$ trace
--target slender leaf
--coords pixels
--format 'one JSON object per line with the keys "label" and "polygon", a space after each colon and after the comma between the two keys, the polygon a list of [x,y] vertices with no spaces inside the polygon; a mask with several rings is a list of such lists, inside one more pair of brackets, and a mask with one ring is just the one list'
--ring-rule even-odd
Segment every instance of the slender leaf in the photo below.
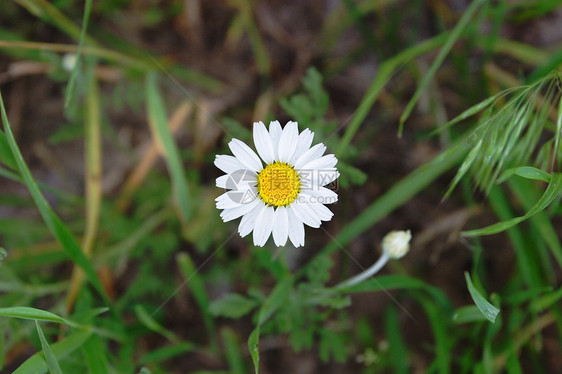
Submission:
{"label": "slender leaf", "polygon": [[89,18],[92,5],[92,0],[85,0],[83,24],[80,35],[79,43],[75,61],[68,83],[65,94],[65,107],[68,107],[74,91],[75,82],[79,68],[79,62],[86,33]]}
{"label": "slender leaf", "polygon": [[459,22],[453,30],[428,71],[424,76],[412,98],[405,109],[400,118],[399,129],[399,136],[401,136],[404,123],[408,118],[421,95],[443,62],[445,58],[452,48],[454,44],[461,34],[469,24],[470,21],[479,9],[487,0],[474,0],[464,12]]}
{"label": "slender leaf", "polygon": [[494,323],[498,314],[500,310],[494,306],[483,297],[474,286],[468,272],[465,272],[465,277],[468,289],[471,296],[476,305],[480,311],[490,322]]}
{"label": "slender leaf", "polygon": [[450,186],[444,196],[446,199],[452,192],[461,179],[468,171],[481,151],[482,145],[482,140],[480,140],[473,148],[469,153],[459,168],[458,171],[450,185]]}
{"label": "slender leaf", "polygon": [[17,164],[11,150],[5,134],[2,132],[0,132],[0,163],[2,163],[11,169],[17,170]]}
{"label": "slender leaf", "polygon": [[517,175],[527,179],[536,180],[545,182],[549,183],[551,179],[551,175],[549,173],[537,168],[529,166],[522,166],[519,167],[508,169],[504,172],[500,178],[498,178],[498,183],[501,183],[506,180],[513,175]]}
{"label": "slender leaf", "polygon": [[414,58],[433,50],[437,48],[444,43],[449,34],[444,33],[415,45],[403,51],[397,55],[385,61],[380,65],[375,78],[367,90],[352,118],[336,151],[336,155],[342,155],[344,150],[350,142],[382,91],[384,87],[391,78],[398,67]]}
{"label": "slender leaf", "polygon": [[[543,211],[536,214],[530,217],[529,220],[532,225],[541,236],[537,239],[545,242],[549,249],[553,257],[557,260],[558,264],[562,267],[562,246],[559,237],[547,212]],[[534,203],[538,198],[535,186],[525,182],[524,180],[510,180],[508,185],[512,190],[524,209],[528,210],[532,209]],[[552,265],[547,255],[543,255],[545,262],[545,268],[549,266],[552,270]]]}
{"label": "slender leaf", "polygon": [[556,173],[552,175],[550,183],[548,187],[540,199],[525,215],[513,218],[509,220],[500,222],[480,229],[465,231],[461,235],[469,237],[495,234],[506,230],[512,227],[534,215],[542,211],[547,207],[559,196],[562,189],[562,173]]}
{"label": "slender leaf", "polygon": [[196,347],[195,345],[189,342],[179,342],[172,345],[167,345],[153,350],[143,355],[140,359],[139,364],[151,364],[160,362],[168,360],[178,356],[183,355],[187,352],[193,351]]}
{"label": "slender leaf", "polygon": [[[540,270],[535,261],[534,252],[529,246],[521,230],[517,227],[512,227],[506,231],[515,253],[518,267],[518,271],[523,281],[531,288],[536,288],[542,286]],[[489,199],[490,205],[497,217],[501,220],[506,221],[512,219],[514,215],[511,210],[511,206],[506,193],[500,186],[495,186],[490,190]]]}
{"label": "slender leaf", "polygon": [[146,80],[146,94],[148,106],[148,113],[150,126],[154,137],[162,152],[171,175],[175,198],[179,205],[179,214],[183,224],[187,223],[190,216],[192,207],[189,198],[188,186],[186,181],[181,159],[173,137],[168,126],[164,103],[161,95],[158,89],[155,74],[149,73]]}
{"label": "slender leaf", "polygon": [[385,314],[384,324],[389,345],[389,358],[393,373],[409,373],[408,369],[409,365],[408,360],[409,355],[402,335],[400,329],[398,314],[394,307],[390,307]]}
{"label": "slender leaf", "polygon": [[432,132],[432,135],[441,132],[450,127],[478,113],[487,108],[495,102],[500,98],[506,95],[513,90],[513,89],[500,92],[484,100],[479,103],[474,105],[468,109],[467,109],[453,119],[446,123],[442,125]]}
{"label": "slender leaf", "polygon": [[50,312],[39,309],[28,307],[8,307],[6,308],[0,308],[0,316],[5,317],[18,318],[23,319],[36,320],[66,324],[71,325],[75,325],[75,324],[57,315]]}
{"label": "slender leaf", "polygon": [[248,347],[254,366],[255,370],[255,374],[259,374],[259,359],[260,361],[259,352],[259,346],[260,324],[258,324],[251,333],[248,340]]}
{"label": "slender leaf", "polygon": [[243,356],[240,350],[240,343],[238,337],[232,329],[226,327],[221,330],[221,334],[222,340],[224,344],[226,356],[227,361],[229,365],[231,374],[246,374],[248,371],[245,366]]}
{"label": "slender leaf", "polygon": [[476,305],[468,305],[460,308],[456,309],[453,315],[452,319],[454,323],[459,324],[471,322],[483,321],[487,320],[487,319]]}
{"label": "slender leaf", "polygon": [[18,166],[20,173],[36,204],[46,224],[51,231],[60,243],[70,259],[83,269],[92,284],[102,296],[108,305],[111,304],[103,289],[95,271],[88,259],[84,255],[75,239],[69,230],[53,211],[39,189],[28,168],[23,158],[13,135],[6,113],[1,94],[0,95],[0,103],[4,128],[7,138],[9,144]]}
{"label": "slender leaf", "polygon": [[562,299],[562,287],[556,291],[548,293],[537,298],[532,301],[530,305],[530,310],[536,313],[538,313],[550,307]]}
{"label": "slender leaf", "polygon": [[435,361],[439,374],[445,374],[450,373],[451,357],[451,339],[443,320],[450,320],[450,314],[443,315],[443,311],[437,308],[436,304],[432,302],[422,295],[416,295],[414,296],[424,308],[433,332],[435,341],[435,354],[436,356]]}
{"label": "slender leaf", "polygon": [[[87,339],[91,336],[92,332],[89,330],[80,330],[73,333],[63,340],[51,345],[51,349],[55,357],[59,362],[74,351],[82,346]],[[45,374],[48,370],[48,365],[42,352],[38,352],[32,356],[16,369],[12,374]]]}
{"label": "slender leaf", "polygon": [[84,356],[86,364],[88,368],[90,374],[109,374],[109,368],[108,361],[106,355],[106,349],[103,345],[100,337],[96,335],[92,335],[82,346],[82,352]]}
{"label": "slender leaf", "polygon": [[160,324],[149,314],[146,311],[140,304],[136,304],[134,308],[136,314],[140,321],[148,328],[153,331],[162,335],[172,342],[177,343],[181,340],[174,334],[174,333],[166,329]]}
{"label": "slender leaf", "polygon": [[58,362],[40,327],[39,323],[36,319],[36,328],[38,333],[42,348],[43,353],[45,357],[49,370],[51,374],[62,374],[62,371]]}
{"label": "slender leaf", "polygon": [[218,352],[218,342],[216,336],[216,329],[212,313],[209,307],[210,303],[207,293],[205,289],[203,279],[199,274],[190,256],[187,253],[183,252],[176,257],[180,271],[192,293],[203,315],[204,322],[208,331],[213,349]]}

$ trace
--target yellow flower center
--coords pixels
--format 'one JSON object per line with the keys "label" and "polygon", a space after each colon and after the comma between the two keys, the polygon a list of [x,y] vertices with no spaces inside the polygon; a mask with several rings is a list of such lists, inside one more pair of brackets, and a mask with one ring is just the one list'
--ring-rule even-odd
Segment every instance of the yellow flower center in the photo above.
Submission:
{"label": "yellow flower center", "polygon": [[296,198],[301,188],[301,184],[299,176],[295,169],[291,166],[285,163],[280,162],[276,162],[266,166],[258,175],[257,186],[258,194],[265,203],[276,207],[285,206],[291,204]]}

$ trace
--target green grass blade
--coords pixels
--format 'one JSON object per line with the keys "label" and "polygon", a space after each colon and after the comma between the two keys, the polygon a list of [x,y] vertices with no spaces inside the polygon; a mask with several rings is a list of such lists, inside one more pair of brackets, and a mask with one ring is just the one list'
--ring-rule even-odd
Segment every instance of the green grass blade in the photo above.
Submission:
{"label": "green grass blade", "polygon": [[248,372],[247,368],[245,366],[243,356],[240,350],[240,343],[238,338],[236,334],[231,328],[226,327],[221,330],[221,335],[222,339],[225,349],[226,357],[230,370],[230,374],[244,374]]}
{"label": "green grass blade", "polygon": [[[534,288],[542,286],[541,279],[537,266],[535,266],[536,261],[533,256],[533,251],[529,249],[522,232],[518,227],[512,227],[506,231],[515,253],[517,261],[519,273],[524,281],[529,287]],[[507,221],[513,218],[513,214],[506,194],[500,186],[494,186],[490,191],[488,199],[493,210],[497,217],[501,220]]]}
{"label": "green grass blade", "polygon": [[177,255],[177,262],[181,273],[192,293],[194,298],[197,303],[202,314],[204,322],[208,332],[212,348],[216,352],[218,352],[218,341],[216,335],[216,328],[212,313],[210,311],[210,302],[206,291],[204,285],[203,279],[199,274],[190,256],[187,253],[183,252]]}
{"label": "green grass blade", "polygon": [[68,82],[65,94],[65,107],[68,107],[74,91],[74,87],[79,68],[79,62],[86,33],[89,18],[92,5],[92,0],[86,0],[85,3],[83,23],[80,35],[80,37],[74,65]]}
{"label": "green grass blade", "polygon": [[343,155],[345,150],[350,143],[353,137],[358,130],[361,124],[368,114],[371,108],[387,83],[392,77],[398,67],[414,58],[436,49],[445,42],[448,35],[449,34],[445,33],[415,45],[405,50],[392,58],[385,61],[381,64],[376,76],[365,94],[346,129],[344,134],[336,151],[337,156]]}
{"label": "green grass blade", "polygon": [[259,374],[259,359],[260,361],[259,352],[259,341],[260,329],[260,325],[258,324],[251,333],[248,340],[248,347],[254,366],[255,370],[255,374]]}
{"label": "green grass blade", "polygon": [[17,170],[17,164],[15,160],[6,137],[4,133],[0,131],[0,163],[2,163],[11,169]]}
{"label": "green grass blade", "polygon": [[185,225],[191,215],[191,203],[189,200],[189,195],[188,186],[186,181],[181,159],[173,137],[169,129],[164,103],[161,95],[158,89],[155,74],[149,73],[146,80],[146,93],[148,108],[148,114],[151,130],[156,142],[159,146],[166,162],[171,175],[172,183],[176,200],[179,206],[179,215],[182,222]]}
{"label": "green grass blade", "polygon": [[[86,340],[91,336],[92,332],[89,330],[80,330],[68,336],[68,337],[61,341],[51,345],[51,349],[56,359],[60,361],[83,345]],[[48,370],[48,366],[46,361],[42,352],[38,352],[32,356],[16,369],[12,374],[45,374]]]}
{"label": "green grass blade", "polygon": [[408,373],[409,371],[408,352],[402,336],[400,330],[398,315],[394,306],[387,309],[384,321],[387,339],[389,344],[389,360],[393,369],[392,373]]}
{"label": "green grass blade", "polygon": [[40,327],[39,322],[35,320],[37,332],[41,343],[43,353],[45,357],[49,370],[51,374],[62,374],[62,371],[58,362]]}
{"label": "green grass blade", "polygon": [[548,293],[535,299],[533,299],[530,305],[530,310],[536,313],[542,312],[544,310],[549,308],[556,303],[558,303],[562,298],[562,287],[556,291]]}
{"label": "green grass blade", "polygon": [[60,243],[71,260],[83,269],[92,285],[95,287],[108,305],[111,304],[103,289],[95,271],[88,259],[83,254],[78,243],[69,230],[53,211],[39,189],[32,175],[23,158],[15,140],[7,117],[1,94],[0,95],[0,107],[2,114],[2,119],[6,136],[22,177],[43,219],[50,230]]}
{"label": "green grass blade", "polygon": [[462,178],[469,170],[481,151],[482,145],[482,140],[480,140],[472,149],[462,163],[457,172],[454,178],[444,196],[444,200],[445,199],[450,196],[450,195],[456,186]]}
{"label": "green grass blade", "polygon": [[542,211],[557,198],[562,190],[562,174],[556,173],[552,175],[550,184],[538,202],[523,216],[513,218],[509,220],[500,222],[480,229],[465,231],[461,235],[469,237],[495,234],[506,230],[512,227],[534,215]]}
{"label": "green grass blade", "polygon": [[471,107],[463,112],[453,119],[434,130],[431,134],[432,135],[439,133],[452,126],[476,114],[489,107],[493,103],[500,97],[506,95],[511,90],[507,90],[498,93],[490,97]]}
{"label": "green grass blade", "polygon": [[554,148],[555,152],[558,152],[560,141],[560,134],[562,130],[562,96],[561,94],[559,101],[558,110],[558,114],[556,122],[555,144]]}
{"label": "green grass blade", "polygon": [[4,369],[5,363],[6,349],[6,338],[5,334],[2,334],[2,336],[0,336],[0,372]]}
{"label": "green grass blade", "polygon": [[96,335],[92,335],[82,346],[82,352],[84,356],[86,365],[88,368],[90,374],[109,374],[109,367],[107,359],[105,352],[106,348],[102,344],[100,337]]}
{"label": "green grass blade", "polygon": [[504,172],[498,179],[497,184],[501,183],[508,179],[513,175],[517,175],[527,179],[542,181],[548,183],[550,182],[551,178],[550,173],[544,171],[530,166],[523,166],[509,169]]}
{"label": "green grass blade", "polygon": [[177,344],[181,340],[172,332],[166,329],[160,324],[139,304],[134,306],[135,313],[143,325],[149,329],[157,333],[162,335],[172,342]]}
{"label": "green grass blade", "polygon": [[29,307],[25,307],[14,307],[0,308],[0,317],[7,317],[23,319],[36,320],[59,323],[70,325],[74,325],[74,323],[70,322],[63,318],[57,315],[50,312],[39,309]]}
{"label": "green grass blade", "polygon": [[[46,0],[14,0],[19,4],[25,8],[31,13],[42,20],[55,26],[75,40],[80,40],[81,32],[80,28],[57,8],[57,6]],[[85,35],[85,39],[89,44],[98,45],[93,38]]]}
{"label": "green grass blade", "polygon": [[231,3],[238,8],[240,16],[249,40],[255,59],[258,71],[262,76],[269,76],[271,67],[271,62],[267,52],[267,49],[262,39],[258,28],[254,20],[254,10],[252,2],[248,0],[235,0]]}
{"label": "green grass blade", "polygon": [[474,286],[468,272],[465,272],[465,277],[468,289],[471,296],[476,305],[480,311],[490,322],[494,323],[498,314],[500,310],[487,301]]}
{"label": "green grass blade", "polygon": [[476,305],[467,305],[456,309],[453,315],[452,319],[455,324],[459,324],[471,322],[475,322],[484,321],[488,319],[480,310]]}
{"label": "green grass blade", "polygon": [[399,137],[402,133],[404,124],[418,101],[421,95],[443,62],[445,58],[452,48],[454,44],[461,34],[469,24],[470,21],[476,13],[477,11],[487,0],[474,0],[464,12],[459,22],[453,30],[428,71],[424,76],[412,98],[408,103],[400,118],[399,127]]}
{"label": "green grass blade", "polygon": [[[540,234],[540,238],[545,242],[553,256],[557,261],[560,267],[562,267],[562,244],[561,244],[557,233],[547,213],[543,211],[536,214],[530,217],[529,220],[531,224]],[[538,196],[536,190],[533,185],[522,183],[522,180],[511,180],[508,185],[513,191],[524,209],[528,210],[532,209],[533,204]]]}
{"label": "green grass blade", "polygon": [[196,347],[194,344],[187,342],[180,342],[173,345],[166,345],[148,352],[142,356],[139,360],[139,364],[152,364],[161,362],[172,359],[180,355],[184,355],[188,352],[194,351]]}
{"label": "green grass blade", "polygon": [[435,362],[437,367],[437,371],[441,374],[446,374],[450,373],[451,355],[451,346],[452,346],[449,332],[447,330],[447,325],[442,322],[445,320],[450,320],[450,315],[444,315],[437,307],[434,303],[421,295],[416,295],[414,296],[423,307],[429,320],[435,340],[435,351],[436,355]]}

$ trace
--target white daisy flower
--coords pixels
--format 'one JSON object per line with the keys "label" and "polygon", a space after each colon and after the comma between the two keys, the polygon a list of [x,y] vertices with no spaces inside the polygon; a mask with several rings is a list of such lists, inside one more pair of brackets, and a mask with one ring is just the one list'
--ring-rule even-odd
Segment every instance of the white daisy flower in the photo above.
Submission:
{"label": "white daisy flower", "polygon": [[228,145],[234,155],[217,155],[214,164],[226,174],[216,179],[216,186],[229,190],[216,199],[216,208],[223,210],[220,215],[224,222],[242,217],[238,230],[239,234],[244,237],[253,231],[253,241],[255,246],[264,246],[271,234],[276,246],[284,246],[289,239],[295,247],[304,245],[305,232],[304,224],[316,228],[320,227],[322,221],[329,221],[334,214],[324,205],[337,202],[337,194],[325,186],[339,178],[339,173],[335,167],[337,160],[333,154],[323,155],[327,148],[321,143],[311,147],[314,135],[308,128],[299,134],[297,122],[289,121],[283,130],[278,121],[271,121],[268,131],[261,121],[253,124],[253,139],[259,157],[248,145],[237,139],[233,139]]}

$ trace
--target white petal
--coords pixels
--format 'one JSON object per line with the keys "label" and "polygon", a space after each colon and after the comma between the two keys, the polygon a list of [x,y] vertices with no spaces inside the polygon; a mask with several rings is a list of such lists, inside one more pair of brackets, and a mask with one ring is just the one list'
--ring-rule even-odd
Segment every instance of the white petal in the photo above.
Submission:
{"label": "white petal", "polygon": [[278,146],[278,157],[279,161],[288,163],[290,161],[293,154],[297,146],[299,133],[298,132],[298,126],[297,122],[290,121],[286,125],[281,135]]}
{"label": "white petal", "polygon": [[294,165],[295,161],[310,148],[314,137],[314,133],[309,129],[307,127],[299,136],[297,146],[291,158],[290,163]]}
{"label": "white petal", "polygon": [[294,166],[297,170],[302,168],[302,166],[308,163],[313,160],[320,158],[324,153],[326,149],[326,147],[321,143],[319,143],[314,146],[305,152],[299,158],[295,163]]}
{"label": "white petal", "polygon": [[257,172],[262,169],[262,162],[252,149],[243,142],[237,139],[233,139],[228,144],[232,152],[241,163],[246,166],[246,168]]}
{"label": "white petal", "polygon": [[259,214],[256,220],[253,236],[254,245],[262,247],[264,246],[272,232],[274,222],[273,219],[274,212],[274,208],[264,205]]}
{"label": "white petal", "polygon": [[244,237],[254,230],[255,225],[258,215],[261,211],[262,207],[265,207],[265,205],[260,199],[259,202],[254,208],[254,209],[243,215],[238,228],[238,231],[241,237]]}
{"label": "white petal", "polygon": [[311,227],[316,228],[320,227],[321,221],[317,214],[309,207],[307,203],[301,203],[297,200],[292,204],[291,203],[290,208],[297,218],[305,224]]}
{"label": "white petal", "polygon": [[220,215],[224,222],[227,222],[238,218],[246,214],[251,211],[260,203],[260,199],[256,199],[250,203],[244,204],[237,207],[229,209],[225,209]]}
{"label": "white petal", "polygon": [[275,155],[273,143],[269,134],[262,121],[253,123],[253,135],[254,143],[260,157],[268,164],[273,163],[275,159]]}
{"label": "white petal", "polygon": [[327,188],[319,186],[314,187],[303,192],[302,191],[302,195],[310,201],[323,204],[330,204],[334,203],[338,201],[338,195],[333,191]]}
{"label": "white petal", "polygon": [[288,231],[289,238],[294,246],[297,247],[304,245],[305,239],[305,234],[304,225],[302,221],[292,212],[292,209],[288,208],[288,213],[289,233]]}
{"label": "white petal", "polygon": [[275,159],[277,159],[278,155],[278,145],[280,137],[281,137],[282,131],[280,124],[278,121],[271,121],[269,127],[269,131],[270,135],[273,145],[274,149]]}
{"label": "white petal", "polygon": [[217,209],[229,209],[239,207],[239,206],[248,204],[252,202],[257,199],[257,190],[255,186],[245,185],[239,185],[237,190],[231,190],[224,193],[215,199]]}
{"label": "white petal", "polygon": [[214,163],[219,169],[228,174],[241,169],[247,169],[240,162],[237,158],[229,155],[216,155]]}
{"label": "white petal", "polygon": [[238,207],[242,205],[240,201],[239,196],[236,192],[229,191],[224,193],[215,199],[216,203],[216,208],[219,209],[229,209]]}
{"label": "white petal", "polygon": [[289,226],[287,208],[282,207],[278,207],[275,211],[274,217],[273,236],[275,245],[280,246],[284,246],[287,242],[289,230]]}
{"label": "white petal", "polygon": [[228,179],[231,176],[228,174],[224,175],[223,175],[217,178],[216,179],[216,186],[220,188],[226,188],[226,183]]}
{"label": "white petal", "polygon": [[319,181],[318,185],[320,186],[324,186],[332,182],[340,176],[340,173],[338,172],[334,169],[335,170],[324,170]]}
{"label": "white petal", "polygon": [[247,169],[240,169],[221,177],[217,178],[217,187],[219,182],[222,185],[218,186],[234,191],[244,191],[248,189],[255,189],[257,182],[257,174],[254,172]]}
{"label": "white petal", "polygon": [[329,154],[311,161],[302,166],[302,169],[311,170],[321,170],[333,168],[336,165],[338,161],[334,154]]}
{"label": "white petal", "polygon": [[325,205],[318,203],[311,203],[307,205],[316,213],[316,215],[323,221],[330,221],[333,216],[333,213]]}

